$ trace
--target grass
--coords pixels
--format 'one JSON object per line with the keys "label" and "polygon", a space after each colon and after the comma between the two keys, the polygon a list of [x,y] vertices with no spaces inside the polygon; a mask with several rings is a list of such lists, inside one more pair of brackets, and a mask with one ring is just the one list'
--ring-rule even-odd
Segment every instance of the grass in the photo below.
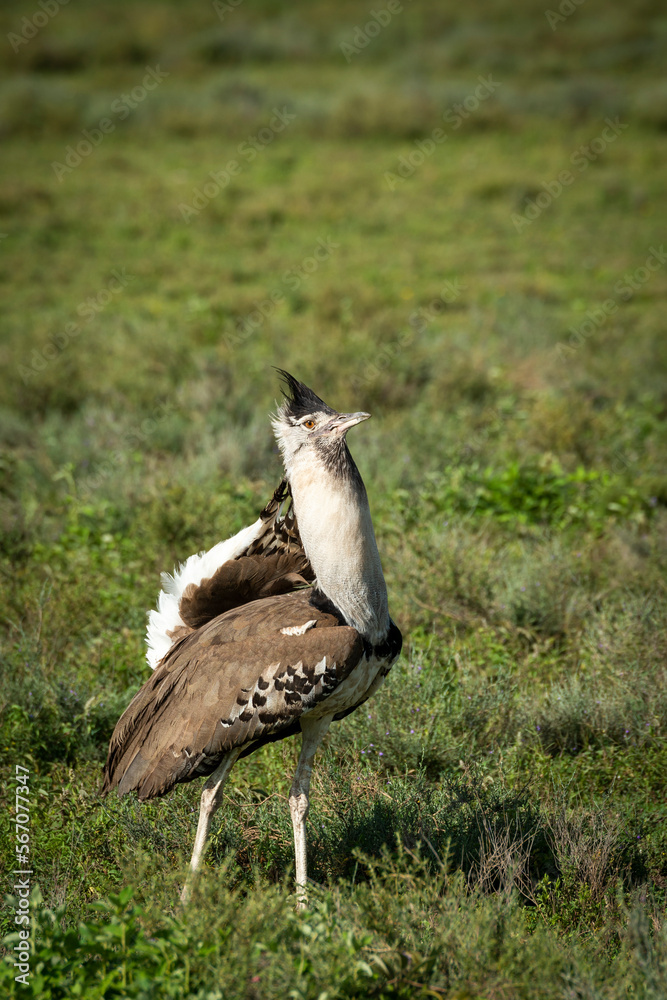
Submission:
{"label": "grass", "polygon": [[[545,997],[661,998],[665,995],[667,538],[665,343],[660,307],[667,287],[663,242],[665,134],[664,23],[659,5],[585,2],[553,30],[542,9],[484,1],[467,10],[440,11],[414,0],[359,52],[345,52],[371,15],[352,4],[283,5],[267,2],[232,6],[84,2],[62,8],[26,43],[8,42],[0,83],[3,164],[0,185],[3,386],[0,427],[0,581],[1,597],[0,756],[8,780],[18,764],[30,770],[31,980],[26,990],[4,960],[0,976],[6,994],[46,997]],[[308,835],[314,889],[307,914],[293,912],[291,828],[286,800],[298,746],[267,747],[234,769],[193,904],[184,913],[174,905],[192,844],[199,788],[182,785],[163,801],[99,800],[100,770],[115,720],[146,677],[143,630],[164,569],[250,523],[276,484],[281,467],[266,419],[278,392],[272,364],[292,370],[334,406],[374,413],[349,441],[369,491],[393,612],[407,643],[380,695],[331,731],[317,762]],[[14,867],[14,781],[2,788],[2,868]],[[3,38],[24,31],[33,9],[6,3],[0,15]],[[7,898],[2,918],[6,955],[12,954],[16,899]],[[474,98],[480,77],[495,81],[491,95]]]}

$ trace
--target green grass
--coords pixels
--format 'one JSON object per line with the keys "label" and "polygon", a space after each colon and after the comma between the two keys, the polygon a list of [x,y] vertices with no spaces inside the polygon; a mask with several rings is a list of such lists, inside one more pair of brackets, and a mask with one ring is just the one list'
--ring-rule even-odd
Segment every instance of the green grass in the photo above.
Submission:
{"label": "green grass", "polygon": [[[93,3],[66,5],[15,52],[8,37],[42,8],[6,3],[0,17],[7,58],[0,74],[0,246],[2,391],[0,405],[0,735],[3,869],[14,870],[14,766],[31,769],[32,985],[24,990],[7,960],[0,965],[0,983],[11,997],[240,997],[661,998],[665,995],[667,851],[667,588],[664,194],[667,108],[664,17],[658,4],[583,3],[553,31],[539,6],[493,2],[448,11],[414,0],[348,62],[343,51],[371,15],[354,4],[264,2],[217,12],[211,4]],[[114,723],[145,677],[144,626],[164,569],[250,523],[278,481],[281,466],[267,420],[279,390],[272,365],[292,370],[334,406],[374,413],[349,439],[369,492],[395,619],[405,635],[404,653],[377,698],[331,731],[316,766],[308,837],[313,891],[308,913],[294,913],[288,790],[299,747],[294,742],[265,748],[234,769],[193,904],[184,913],[175,906],[196,824],[199,787],[183,785],[159,803],[99,798],[100,771]],[[76,147],[107,118],[114,127],[75,164]],[[14,900],[8,898],[1,917],[7,955],[15,947]],[[166,77],[137,100],[148,67]],[[493,94],[472,104],[479,78],[494,80]]]}

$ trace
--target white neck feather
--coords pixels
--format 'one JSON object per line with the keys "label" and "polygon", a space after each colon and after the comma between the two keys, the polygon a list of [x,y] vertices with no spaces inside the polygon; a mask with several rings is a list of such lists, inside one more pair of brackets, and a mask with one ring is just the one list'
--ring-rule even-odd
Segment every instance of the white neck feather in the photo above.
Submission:
{"label": "white neck feather", "polygon": [[360,479],[343,477],[328,469],[314,449],[304,448],[290,459],[286,471],[289,479],[300,536],[316,577],[317,586],[340,610],[347,621],[372,643],[380,642],[386,635],[390,625],[386,586],[376,543],[366,491]]}

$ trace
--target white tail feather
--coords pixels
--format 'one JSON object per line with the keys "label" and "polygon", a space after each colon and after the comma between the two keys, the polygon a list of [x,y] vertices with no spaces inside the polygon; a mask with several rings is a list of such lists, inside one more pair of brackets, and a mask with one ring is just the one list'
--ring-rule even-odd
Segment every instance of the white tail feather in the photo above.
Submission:
{"label": "white tail feather", "polygon": [[199,585],[203,580],[211,577],[224,563],[240,556],[258,536],[263,526],[261,518],[249,526],[242,529],[235,535],[218,543],[208,551],[192,555],[171,574],[165,572],[161,576],[163,588],[159,595],[156,609],[149,611],[146,641],[148,648],[146,659],[153,670],[172,646],[173,642],[168,633],[185,624],[181,618],[179,611],[181,597],[189,584]]}

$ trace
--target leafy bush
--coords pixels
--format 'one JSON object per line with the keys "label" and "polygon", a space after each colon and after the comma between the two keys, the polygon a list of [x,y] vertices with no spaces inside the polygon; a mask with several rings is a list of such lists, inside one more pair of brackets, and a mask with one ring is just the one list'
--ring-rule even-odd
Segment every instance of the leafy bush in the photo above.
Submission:
{"label": "leafy bush", "polygon": [[447,468],[429,478],[429,485],[421,490],[421,501],[438,515],[491,516],[499,522],[523,525],[547,525],[560,529],[575,525],[582,525],[594,531],[602,531],[610,522],[627,520],[640,524],[644,523],[652,509],[647,498],[643,498],[635,487],[626,484],[608,472],[578,468],[572,473],[565,473],[556,459],[547,456],[544,461],[511,461],[501,470],[480,467],[476,462],[468,466]]}

